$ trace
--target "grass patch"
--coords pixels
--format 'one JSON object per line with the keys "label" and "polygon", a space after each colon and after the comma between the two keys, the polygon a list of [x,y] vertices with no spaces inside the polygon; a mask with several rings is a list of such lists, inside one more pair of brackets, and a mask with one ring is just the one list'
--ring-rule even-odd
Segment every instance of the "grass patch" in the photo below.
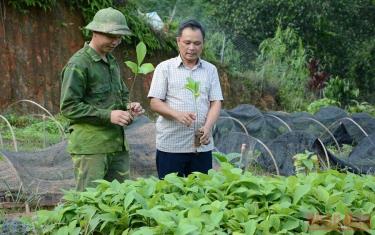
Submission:
{"label": "grass patch", "polygon": [[[59,128],[56,122],[50,119],[46,118],[42,116],[30,115],[26,115],[18,116],[14,114],[4,115],[10,124],[14,133],[15,140],[17,145],[18,151],[36,151],[57,143],[61,141],[64,135]],[[0,132],[2,140],[1,142],[2,144],[1,148],[7,150],[11,151],[15,151],[14,142],[12,132],[7,124],[4,121],[0,123]],[[67,125],[67,120],[60,116],[55,116],[56,120],[63,126]]]}

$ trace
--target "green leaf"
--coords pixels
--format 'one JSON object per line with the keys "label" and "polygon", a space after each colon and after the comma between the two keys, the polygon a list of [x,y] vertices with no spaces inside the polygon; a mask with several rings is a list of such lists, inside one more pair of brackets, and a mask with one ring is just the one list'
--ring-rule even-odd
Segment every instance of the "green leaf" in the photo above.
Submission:
{"label": "green leaf", "polygon": [[80,231],[80,227],[76,227],[77,223],[77,220],[74,220],[70,222],[68,226],[69,228],[69,235],[79,235]]}
{"label": "green leaf", "polygon": [[374,211],[375,205],[375,204],[371,202],[367,202],[365,203],[364,204],[363,209],[365,213],[370,214]]}
{"label": "green leaf", "polygon": [[128,235],[129,233],[129,228],[127,228],[127,229],[123,231],[121,235]]}
{"label": "green leaf", "polygon": [[187,83],[185,84],[185,88],[192,92],[193,95],[195,99],[200,96],[200,91],[199,86],[200,88],[200,83],[201,82],[197,81],[194,80],[190,77],[185,78],[187,79]]}
{"label": "green leaf", "polygon": [[133,74],[134,73],[136,76],[138,73],[138,65],[135,63],[131,61],[126,61],[125,64],[129,67]]}
{"label": "green leaf", "polygon": [[199,208],[193,207],[195,208],[191,208],[188,212],[188,218],[197,218],[201,216],[201,210]]}
{"label": "green leaf", "polygon": [[140,229],[135,231],[136,232],[130,233],[133,235],[153,235],[155,234],[151,228],[147,227],[141,227]]}
{"label": "green leaf", "polygon": [[255,220],[252,219],[250,220],[245,223],[244,222],[245,234],[250,235],[251,235],[255,234],[257,223]]}
{"label": "green leaf", "polygon": [[373,182],[369,180],[364,183],[364,187],[368,188],[374,192],[375,192],[375,182]]}
{"label": "green leaf", "polygon": [[108,187],[110,186],[111,182],[108,181],[103,179],[97,179],[99,180],[95,180],[92,182],[99,183],[97,184],[102,185]]}
{"label": "green leaf", "polygon": [[337,203],[341,201],[342,201],[343,193],[341,192],[336,192],[338,193],[331,194],[327,202],[328,205],[332,205]]}
{"label": "green leaf", "polygon": [[97,208],[95,206],[91,205],[85,205],[81,207],[80,212],[84,214],[86,218],[92,218],[95,214],[97,210]]}
{"label": "green leaf", "polygon": [[56,214],[56,211],[41,210],[36,212],[38,221],[39,223],[43,224],[48,223],[46,222],[52,218],[51,214]]}
{"label": "green leaf", "polygon": [[195,234],[199,234],[198,232],[198,228],[192,224],[189,224],[188,221],[182,220],[179,224],[174,234],[179,235],[187,235],[191,233]]}
{"label": "green leaf", "polygon": [[79,200],[79,196],[76,191],[64,191],[64,195],[63,197],[64,201],[78,202],[77,201]]}
{"label": "green leaf", "polygon": [[100,215],[96,215],[91,221],[90,219],[89,226],[90,230],[89,233],[93,232],[96,228],[100,222],[101,220]]}
{"label": "green leaf", "polygon": [[235,219],[241,222],[243,222],[247,221],[248,214],[248,210],[242,207],[238,207],[240,208],[235,208],[234,207],[233,212]]}
{"label": "green leaf", "polygon": [[123,212],[123,208],[122,207],[118,205],[114,205],[110,206],[107,204],[105,204],[100,202],[99,201],[98,206],[103,212],[115,213],[117,212],[121,214]]}
{"label": "green leaf", "polygon": [[302,161],[304,165],[305,167],[306,165],[306,167],[310,172],[313,168],[313,162],[309,159],[306,159],[302,160]]}
{"label": "green leaf", "polygon": [[242,155],[241,153],[229,153],[226,155],[229,161],[231,161],[237,158],[238,159],[240,159]]}
{"label": "green leaf", "polygon": [[228,160],[225,154],[223,154],[219,152],[214,152],[212,153],[215,158],[221,163],[226,162],[228,162]]}
{"label": "green leaf", "polygon": [[134,191],[132,191],[128,193],[127,194],[124,201],[124,208],[127,209],[128,209],[129,205],[133,202],[135,198],[134,193]]}
{"label": "green leaf", "polygon": [[273,214],[269,217],[268,221],[269,219],[269,227],[272,228],[272,227],[277,231],[281,230],[280,229],[280,220],[279,215],[275,215]]}
{"label": "green leaf", "polygon": [[316,195],[315,195],[319,201],[326,203],[329,199],[329,194],[328,192],[324,187],[320,186],[316,189],[316,192],[315,190]]}
{"label": "green leaf", "polygon": [[350,211],[346,205],[341,201],[340,201],[335,205],[336,209],[336,212],[343,214],[343,215],[351,213],[350,212]]}
{"label": "green leaf", "polygon": [[157,223],[167,227],[170,228],[176,227],[175,226],[175,221],[172,219],[173,213],[169,211],[162,211],[157,207],[155,207],[149,210],[147,209],[138,210],[137,213],[145,217],[154,219]]}
{"label": "green leaf", "polygon": [[164,179],[167,182],[183,190],[184,190],[184,185],[182,180],[181,177],[178,177],[177,174],[173,173],[166,175]]}
{"label": "green leaf", "polygon": [[265,234],[269,234],[270,230],[269,232],[270,228],[270,221],[266,219],[262,221],[261,222],[259,225],[260,230],[263,230],[264,235]]}
{"label": "green leaf", "polygon": [[295,218],[291,217],[288,216],[286,220],[282,222],[282,229],[284,229],[288,231],[292,230],[298,227],[299,227],[299,220]]}
{"label": "green leaf", "polygon": [[210,224],[216,227],[217,225],[218,227],[220,223],[223,218],[224,212],[222,211],[218,212],[212,213],[210,215],[210,222],[211,222]]}
{"label": "green leaf", "polygon": [[136,46],[136,50],[138,66],[140,66],[142,63],[145,57],[147,49],[146,50],[146,46],[142,41]]}
{"label": "green leaf", "polygon": [[342,229],[345,230],[341,233],[344,235],[354,235],[354,230],[349,228],[350,227],[343,226]]}
{"label": "green leaf", "polygon": [[56,235],[64,235],[69,234],[69,230],[68,226],[62,226],[62,228],[61,226],[55,234]]}
{"label": "green leaf", "polygon": [[154,71],[154,66],[150,63],[144,63],[146,64],[142,64],[139,68],[139,73],[142,74],[147,74],[153,71]]}
{"label": "green leaf", "polygon": [[[109,222],[113,222],[117,220],[111,221],[107,220],[103,220],[103,218],[101,218],[101,222],[102,220],[103,222],[100,227],[99,231],[103,231],[103,229],[105,229]],[[112,227],[114,225],[112,224],[107,227],[108,230],[108,227]]]}
{"label": "green leaf", "polygon": [[294,191],[293,199],[293,203],[296,204],[298,203],[300,199],[310,191],[311,187],[311,185],[307,184],[303,185],[298,185],[295,192]]}
{"label": "green leaf", "polygon": [[371,216],[370,225],[371,225],[371,229],[374,230],[375,230],[375,214]]}

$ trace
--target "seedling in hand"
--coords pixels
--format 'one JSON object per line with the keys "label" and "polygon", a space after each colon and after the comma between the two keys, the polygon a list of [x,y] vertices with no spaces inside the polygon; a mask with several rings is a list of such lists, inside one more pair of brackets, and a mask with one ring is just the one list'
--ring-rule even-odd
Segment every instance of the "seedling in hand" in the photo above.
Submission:
{"label": "seedling in hand", "polygon": [[200,82],[198,81],[196,81],[190,77],[187,77],[187,83],[185,84],[185,88],[190,91],[193,95],[194,101],[194,106],[196,114],[196,118],[194,122],[194,131],[195,129],[194,136],[194,145],[195,147],[199,147],[201,145],[200,140],[200,139],[203,134],[198,128],[199,113],[198,112],[197,99],[199,98],[200,94]]}
{"label": "seedling in hand", "polygon": [[[136,47],[137,63],[130,61],[126,61],[125,63],[130,69],[134,75],[134,77],[131,86],[129,90],[129,103],[130,105],[133,99],[133,90],[137,75],[142,74],[146,75],[147,74],[153,71],[154,71],[154,66],[150,63],[146,63],[142,64],[143,61],[145,57],[147,50],[146,45],[142,42],[140,42]],[[133,112],[135,111],[130,108],[130,112],[134,117]],[[144,112],[144,110],[141,111]]]}

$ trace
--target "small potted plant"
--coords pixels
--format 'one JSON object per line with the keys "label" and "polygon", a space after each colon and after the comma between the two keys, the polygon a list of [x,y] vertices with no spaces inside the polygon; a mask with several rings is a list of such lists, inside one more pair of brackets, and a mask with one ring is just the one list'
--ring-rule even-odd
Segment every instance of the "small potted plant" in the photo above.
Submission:
{"label": "small potted plant", "polygon": [[185,84],[185,88],[191,92],[193,96],[194,101],[194,105],[196,116],[196,118],[193,124],[194,130],[194,147],[198,147],[201,146],[200,138],[202,137],[203,133],[198,126],[199,115],[197,103],[197,99],[199,98],[200,94],[200,82],[198,81],[196,81],[190,77],[187,77],[187,83]]}

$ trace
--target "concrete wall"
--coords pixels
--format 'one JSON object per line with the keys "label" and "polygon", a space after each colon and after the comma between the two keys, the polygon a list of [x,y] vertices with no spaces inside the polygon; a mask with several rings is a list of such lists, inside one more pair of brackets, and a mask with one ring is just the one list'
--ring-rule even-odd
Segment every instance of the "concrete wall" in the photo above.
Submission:
{"label": "concrete wall", "polygon": [[54,113],[58,112],[59,93],[60,87],[59,72],[69,57],[83,45],[83,38],[80,32],[79,27],[83,24],[83,20],[79,12],[74,11],[61,4],[57,4],[51,11],[45,11],[38,9],[32,9],[27,13],[21,13],[1,2],[0,41],[0,109],[1,110],[10,104],[18,100],[25,99],[30,99],[39,103]]}

